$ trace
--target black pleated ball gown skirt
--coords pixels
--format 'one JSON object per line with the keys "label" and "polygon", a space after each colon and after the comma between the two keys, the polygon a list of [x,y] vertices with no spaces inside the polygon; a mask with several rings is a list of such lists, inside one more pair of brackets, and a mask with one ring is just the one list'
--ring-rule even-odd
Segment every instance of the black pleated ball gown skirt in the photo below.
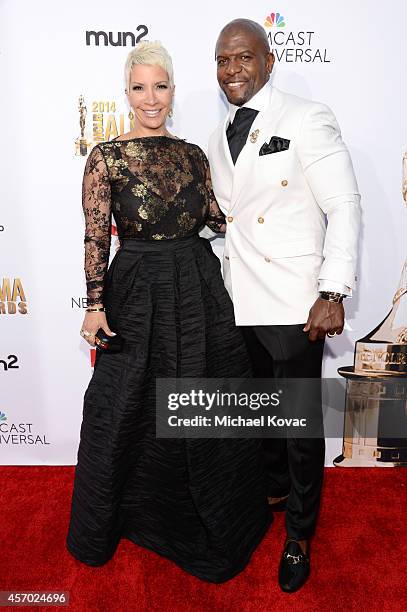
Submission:
{"label": "black pleated ball gown skirt", "polygon": [[106,275],[104,300],[110,327],[125,338],[124,351],[114,354],[98,353],[93,375],[85,394],[67,544],[69,552],[77,559],[91,566],[102,566],[112,557],[121,538],[126,538],[173,561],[186,571],[204,580],[215,582],[225,582],[244,568],[272,520],[267,502],[260,440],[236,439],[161,439],[155,436],[155,383],[157,377],[245,377],[249,375],[249,363],[240,330],[235,326],[232,303],[224,287],[219,262],[207,240],[194,235],[185,239],[146,242],[127,240],[115,256]]}

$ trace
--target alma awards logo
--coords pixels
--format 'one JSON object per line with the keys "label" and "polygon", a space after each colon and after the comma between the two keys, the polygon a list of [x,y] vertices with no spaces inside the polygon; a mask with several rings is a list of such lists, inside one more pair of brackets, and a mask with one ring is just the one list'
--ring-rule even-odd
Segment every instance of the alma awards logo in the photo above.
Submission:
{"label": "alma awards logo", "polygon": [[285,31],[286,21],[282,14],[276,12],[272,12],[264,19],[264,24],[270,44],[272,50],[277,61],[289,63],[312,63],[316,62],[325,63],[330,63],[331,61],[328,57],[327,48],[314,47],[315,31]]}
{"label": "alma awards logo", "polygon": [[27,302],[22,283],[20,278],[14,278],[12,283],[10,278],[3,278],[0,287],[0,315],[5,314],[16,314],[17,312],[21,314],[27,314]]}
{"label": "alma awards logo", "polygon": [[79,95],[78,104],[80,135],[75,141],[75,156],[86,156],[95,145],[101,142],[108,141],[128,131],[134,129],[134,117],[130,114],[126,118],[127,112],[124,108],[119,108],[115,101],[93,101],[91,104],[92,113],[91,118],[92,123],[91,129],[87,128],[86,122],[88,113],[84,95]]}
{"label": "alma awards logo", "polygon": [[[87,109],[84,96],[80,95],[78,100],[78,104],[80,135],[75,141],[75,156],[86,157],[91,150],[97,143],[108,141],[128,131],[134,130],[134,114],[128,113],[124,108],[119,108],[115,101],[94,101],[91,103],[92,113],[92,125],[91,130],[86,130]],[[117,228],[112,221],[111,230],[112,236],[117,237]]]}

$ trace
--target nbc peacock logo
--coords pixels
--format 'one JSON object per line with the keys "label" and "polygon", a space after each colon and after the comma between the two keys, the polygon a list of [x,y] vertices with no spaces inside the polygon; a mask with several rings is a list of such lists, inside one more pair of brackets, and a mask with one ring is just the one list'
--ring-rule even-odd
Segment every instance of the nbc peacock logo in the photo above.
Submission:
{"label": "nbc peacock logo", "polygon": [[284,18],[280,13],[276,13],[272,12],[267,16],[265,20],[264,25],[266,28],[271,28],[273,27],[282,28],[286,26]]}
{"label": "nbc peacock logo", "polygon": [[0,411],[0,421],[6,421],[7,419],[6,414]]}

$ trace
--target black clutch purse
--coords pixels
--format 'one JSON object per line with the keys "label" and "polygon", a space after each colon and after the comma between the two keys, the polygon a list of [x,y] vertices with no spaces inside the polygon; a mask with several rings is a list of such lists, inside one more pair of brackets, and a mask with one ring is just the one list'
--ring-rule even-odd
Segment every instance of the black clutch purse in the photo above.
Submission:
{"label": "black clutch purse", "polygon": [[120,352],[123,347],[123,338],[117,334],[113,336],[108,335],[101,327],[95,335],[95,344],[96,348],[104,352],[115,353]]}

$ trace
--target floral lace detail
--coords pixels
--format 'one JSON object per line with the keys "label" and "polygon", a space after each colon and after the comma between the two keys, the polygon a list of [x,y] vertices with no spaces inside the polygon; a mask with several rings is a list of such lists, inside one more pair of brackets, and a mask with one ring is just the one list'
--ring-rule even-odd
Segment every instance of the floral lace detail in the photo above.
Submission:
{"label": "floral lace detail", "polygon": [[82,202],[85,218],[85,277],[86,275],[88,305],[93,305],[101,302],[104,275],[108,264],[111,238],[111,190],[109,177],[106,164],[98,145],[91,151],[86,164],[82,188]]}
{"label": "floral lace detail", "polygon": [[155,240],[177,239],[199,233],[205,223],[214,231],[223,233],[226,229],[224,216],[218,206],[213,192],[208,159],[198,146],[183,141],[167,137],[149,137],[123,141],[112,141],[99,144],[91,151],[85,167],[82,200],[86,226],[85,233],[85,270],[89,305],[103,302],[103,283],[109,260],[111,237],[111,219],[112,213],[116,224],[120,241],[128,239]]}

